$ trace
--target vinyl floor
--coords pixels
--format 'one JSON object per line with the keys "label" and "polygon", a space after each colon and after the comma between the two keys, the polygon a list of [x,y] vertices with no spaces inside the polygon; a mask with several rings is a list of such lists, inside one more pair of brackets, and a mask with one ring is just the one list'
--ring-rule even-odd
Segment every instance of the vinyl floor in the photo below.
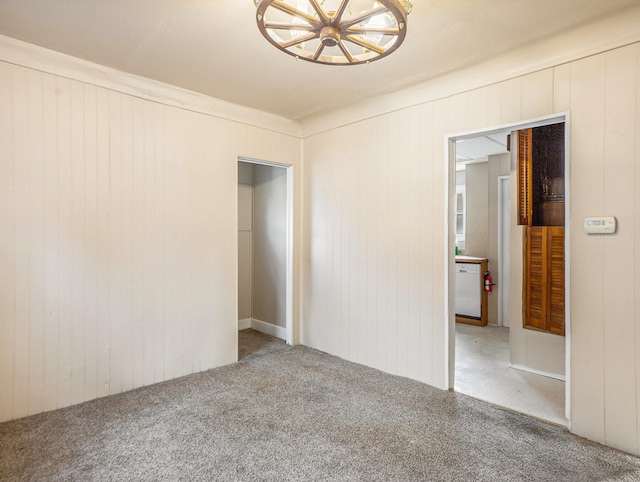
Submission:
{"label": "vinyl floor", "polygon": [[488,326],[482,327],[456,323],[456,340],[455,391],[563,426],[569,425],[565,416],[565,381],[554,379],[509,367],[509,328]]}

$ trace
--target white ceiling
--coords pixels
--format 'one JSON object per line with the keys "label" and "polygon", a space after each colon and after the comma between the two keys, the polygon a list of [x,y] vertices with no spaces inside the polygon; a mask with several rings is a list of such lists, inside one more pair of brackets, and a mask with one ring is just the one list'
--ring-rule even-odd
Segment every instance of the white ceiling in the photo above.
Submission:
{"label": "white ceiling", "polygon": [[507,153],[507,136],[509,132],[505,131],[484,136],[480,136],[456,141],[456,161],[459,168],[468,164],[488,161],[489,156]]}
{"label": "white ceiling", "polygon": [[436,76],[477,63],[520,46],[639,4],[639,0],[415,0],[413,11],[409,17],[407,38],[401,48],[391,56],[369,65],[353,66],[327,66],[298,61],[274,48],[262,38],[256,26],[253,0],[0,0],[0,34],[18,39],[123,71],[154,79],[224,100],[297,120],[327,110],[360,102],[372,97],[418,84]]}

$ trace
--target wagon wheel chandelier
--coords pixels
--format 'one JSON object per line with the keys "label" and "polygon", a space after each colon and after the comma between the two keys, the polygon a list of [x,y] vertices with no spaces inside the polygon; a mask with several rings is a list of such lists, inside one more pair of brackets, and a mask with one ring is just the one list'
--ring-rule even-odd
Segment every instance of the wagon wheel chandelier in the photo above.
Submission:
{"label": "wagon wheel chandelier", "polygon": [[368,63],[383,58],[396,50],[405,39],[407,27],[407,17],[413,7],[413,0],[253,0],[257,8],[256,17],[258,27],[263,36],[277,48],[296,58],[316,63],[332,65],[354,65]]}

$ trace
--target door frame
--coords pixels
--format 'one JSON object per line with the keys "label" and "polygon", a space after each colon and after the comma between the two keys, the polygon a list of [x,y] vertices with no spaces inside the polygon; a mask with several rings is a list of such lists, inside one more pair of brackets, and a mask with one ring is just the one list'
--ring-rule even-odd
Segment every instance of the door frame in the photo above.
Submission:
{"label": "door frame", "polygon": [[[450,391],[454,389],[455,375],[455,302],[454,298],[455,252],[455,193],[456,141],[508,131],[512,133],[521,129],[538,127],[555,123],[564,122],[565,126],[565,314],[565,416],[571,429],[571,321],[571,288],[570,277],[571,257],[570,244],[571,240],[570,217],[570,147],[571,143],[570,132],[570,112],[564,112],[495,126],[444,135],[445,189],[445,234],[444,238],[446,259],[444,273],[445,284],[444,291],[445,315],[444,319],[445,347],[445,373],[446,385]],[[511,169],[515,164],[515,149],[511,149]]]}
{"label": "door frame", "polygon": [[504,192],[507,187],[505,187],[505,181],[508,181],[508,195],[510,198],[510,191],[511,175],[498,176],[498,214],[497,218],[498,222],[498,261],[499,265],[498,280],[501,289],[498,290],[498,326],[504,327],[504,292],[502,288],[505,286],[507,281],[510,283],[510,277],[509,270],[505,269],[505,265],[504,261],[505,255],[505,246],[503,246],[503,229],[510,230],[510,219],[505,219],[504,214]]}
{"label": "door frame", "polygon": [[[242,156],[237,157],[236,165],[241,162],[257,165],[261,165],[284,169],[286,172],[286,226],[285,285],[285,332],[286,330],[285,342],[289,345],[294,345],[294,233],[294,166],[291,164],[258,159]],[[238,264],[238,253],[236,250],[236,267]],[[236,285],[236,307],[238,294]]]}

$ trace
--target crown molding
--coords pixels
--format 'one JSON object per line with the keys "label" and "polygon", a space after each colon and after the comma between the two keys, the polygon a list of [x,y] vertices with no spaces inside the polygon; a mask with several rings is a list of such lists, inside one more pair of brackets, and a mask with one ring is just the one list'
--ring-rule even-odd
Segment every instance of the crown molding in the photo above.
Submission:
{"label": "crown molding", "polygon": [[476,65],[436,77],[424,83],[343,108],[320,113],[300,120],[303,139],[308,137],[391,112],[446,98],[451,96],[537,72],[625,46],[640,42],[640,7],[633,7],[621,11],[615,15],[568,30],[559,34],[508,52]]}
{"label": "crown molding", "polygon": [[107,67],[6,36],[0,35],[0,61],[28,68],[93,85],[142,99],[207,115],[300,138],[302,128],[298,122],[258,110],[228,102],[157,81]]}

